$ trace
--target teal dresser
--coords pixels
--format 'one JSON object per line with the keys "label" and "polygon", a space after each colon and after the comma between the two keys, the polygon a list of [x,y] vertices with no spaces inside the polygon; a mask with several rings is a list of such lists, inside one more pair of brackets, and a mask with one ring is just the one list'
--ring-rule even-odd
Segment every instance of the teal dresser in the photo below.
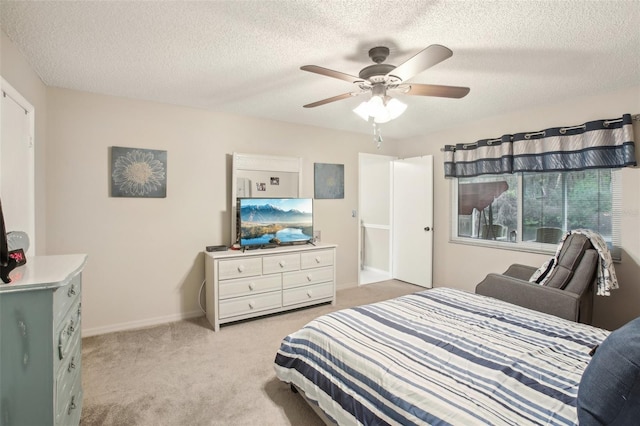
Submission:
{"label": "teal dresser", "polygon": [[12,283],[0,285],[0,426],[61,425],[79,425],[82,406],[81,366],[81,274],[86,262],[86,255],[59,255],[53,256],[35,256],[27,259],[27,264],[14,270],[11,275]]}

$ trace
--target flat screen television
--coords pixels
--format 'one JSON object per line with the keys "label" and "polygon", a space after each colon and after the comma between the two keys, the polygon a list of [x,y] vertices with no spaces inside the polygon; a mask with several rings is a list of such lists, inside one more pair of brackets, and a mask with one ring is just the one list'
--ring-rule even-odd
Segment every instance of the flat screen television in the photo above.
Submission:
{"label": "flat screen television", "polygon": [[299,244],[313,242],[313,199],[309,198],[237,198],[237,206],[239,227],[239,243],[241,247],[254,247],[276,245]]}

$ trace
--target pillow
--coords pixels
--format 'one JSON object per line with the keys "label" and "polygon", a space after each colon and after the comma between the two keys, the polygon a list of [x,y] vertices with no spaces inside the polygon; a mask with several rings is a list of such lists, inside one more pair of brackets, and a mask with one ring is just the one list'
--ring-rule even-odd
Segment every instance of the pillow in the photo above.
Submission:
{"label": "pillow", "polygon": [[541,267],[537,269],[529,279],[529,282],[541,284],[551,270],[552,270],[555,263],[555,256],[544,262]]}
{"label": "pillow", "polygon": [[577,400],[577,413],[580,426],[601,425],[626,425],[637,424],[640,417],[640,317],[611,333],[596,350],[581,379],[579,386]]}

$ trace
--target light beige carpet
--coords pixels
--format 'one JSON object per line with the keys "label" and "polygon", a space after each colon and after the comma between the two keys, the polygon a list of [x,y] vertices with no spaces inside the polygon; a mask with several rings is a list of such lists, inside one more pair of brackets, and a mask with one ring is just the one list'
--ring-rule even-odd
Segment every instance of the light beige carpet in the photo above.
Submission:
{"label": "light beige carpet", "polygon": [[317,316],[339,309],[370,303],[422,290],[422,288],[397,281],[387,281],[338,291],[336,307],[328,304],[223,326],[218,334],[213,332],[205,317],[137,330],[112,333],[83,339],[82,378],[84,395],[81,425],[155,425],[319,425],[323,424],[303,399],[275,377],[273,362],[282,338],[301,327]]}

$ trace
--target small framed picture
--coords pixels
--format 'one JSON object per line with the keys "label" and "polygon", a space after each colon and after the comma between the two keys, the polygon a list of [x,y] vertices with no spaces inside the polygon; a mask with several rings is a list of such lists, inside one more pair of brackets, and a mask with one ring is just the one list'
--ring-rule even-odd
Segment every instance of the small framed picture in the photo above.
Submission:
{"label": "small framed picture", "polygon": [[279,179],[280,181],[279,177],[271,177],[270,180],[270,184],[273,185],[279,185]]}
{"label": "small framed picture", "polygon": [[257,182],[256,185],[256,190],[259,191],[266,191],[266,183],[262,182]]}

